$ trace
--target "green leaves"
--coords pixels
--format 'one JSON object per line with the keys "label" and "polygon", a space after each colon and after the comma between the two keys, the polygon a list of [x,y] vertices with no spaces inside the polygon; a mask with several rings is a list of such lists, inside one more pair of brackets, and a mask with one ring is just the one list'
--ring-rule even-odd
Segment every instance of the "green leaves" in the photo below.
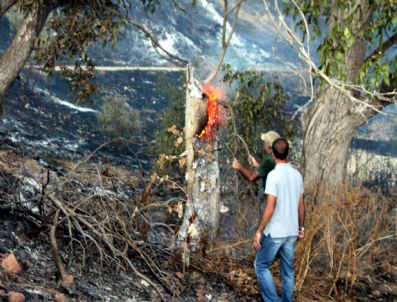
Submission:
{"label": "green leaves", "polygon": [[[233,71],[230,65],[223,65],[224,81],[229,83],[235,95],[231,97],[230,104],[233,110],[234,116],[237,126],[237,131],[244,139],[248,144],[249,148],[262,156],[261,148],[260,133],[269,130],[274,129],[291,139],[295,134],[295,126],[288,115],[284,110],[286,103],[289,98],[277,80],[267,80],[263,73],[259,73],[251,70],[243,71]],[[234,128],[230,122],[227,130],[236,149],[243,154],[246,151],[241,149],[241,145],[234,141],[232,134]]]}
{"label": "green leaves", "polygon": [[[392,58],[391,51],[384,51],[383,46],[387,43],[387,39],[397,32],[397,1],[383,0],[378,1],[366,0],[360,5],[351,5],[355,2],[340,0],[332,1],[323,0],[319,1],[302,1],[297,3],[309,24],[309,28],[313,40],[318,39],[322,42],[317,49],[320,60],[320,69],[331,77],[335,77],[341,80],[346,80],[348,76],[356,76],[348,80],[358,84],[364,84],[369,88],[391,86]],[[283,1],[284,13],[291,16],[295,22],[295,30],[301,32],[305,35],[305,29],[302,25],[302,20],[296,7],[291,3]],[[371,58],[364,58],[365,54],[373,53],[376,49],[380,50]],[[322,36],[321,28],[326,30]],[[368,21],[363,17],[368,15]],[[363,46],[367,48],[363,53]]]}
{"label": "green leaves", "polygon": [[[88,58],[86,54],[89,48],[96,42],[102,42],[103,47],[109,44],[113,46],[117,39],[118,32],[124,21],[121,12],[121,1],[93,0],[84,1],[84,6],[63,6],[53,11],[43,31],[46,34],[42,34],[35,50],[34,57],[38,63],[47,66],[48,70],[52,70],[54,65],[73,64],[76,66],[74,70],[63,69],[63,74],[71,79],[70,82],[72,91],[75,91],[77,101],[90,101],[91,95],[95,90],[93,83],[95,79],[93,68],[93,62]],[[22,4],[24,9],[28,9],[28,4]],[[32,2],[36,0],[28,0]],[[84,70],[81,66],[85,66]]]}
{"label": "green leaves", "polygon": [[346,43],[348,48],[351,48],[353,44],[353,37],[348,27],[345,27],[343,34],[344,34],[344,39],[345,37]]}
{"label": "green leaves", "polygon": [[395,14],[393,18],[391,23],[393,24],[391,25],[397,25],[397,14]]}
{"label": "green leaves", "polygon": [[128,103],[128,98],[124,96],[114,93],[109,92],[104,98],[100,111],[97,115],[97,119],[101,130],[115,137],[121,136],[128,139],[135,135],[139,132],[141,127],[141,123],[140,112],[130,107]]}

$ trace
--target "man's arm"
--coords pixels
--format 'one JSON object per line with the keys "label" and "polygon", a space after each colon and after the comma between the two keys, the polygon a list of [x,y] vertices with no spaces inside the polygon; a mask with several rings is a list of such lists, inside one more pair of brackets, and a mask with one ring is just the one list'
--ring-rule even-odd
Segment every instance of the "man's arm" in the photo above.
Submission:
{"label": "man's arm", "polygon": [[304,231],[303,226],[304,228],[305,213],[304,196],[303,194],[300,195],[298,211],[299,221],[299,238],[303,238],[304,236]]}
{"label": "man's arm", "polygon": [[253,247],[254,247],[256,251],[260,249],[260,241],[262,233],[273,214],[275,207],[276,201],[276,197],[272,195],[268,194],[267,197],[266,206],[262,216],[261,220],[253,238]]}
{"label": "man's arm", "polygon": [[251,171],[247,169],[243,166],[241,164],[238,160],[234,159],[232,164],[233,168],[239,170],[247,180],[252,181],[253,181],[259,178],[260,176],[260,174],[256,171]]}

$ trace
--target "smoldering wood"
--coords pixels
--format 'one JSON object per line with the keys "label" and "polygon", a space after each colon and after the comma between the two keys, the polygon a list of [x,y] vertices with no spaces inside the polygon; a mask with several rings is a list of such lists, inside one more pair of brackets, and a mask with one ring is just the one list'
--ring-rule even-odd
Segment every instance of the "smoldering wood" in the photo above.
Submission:
{"label": "smoldering wood", "polygon": [[186,146],[187,162],[186,174],[188,201],[185,212],[183,222],[178,235],[178,242],[181,246],[185,241],[191,251],[203,250],[207,247],[211,246],[212,242],[216,236],[219,225],[220,191],[218,157],[216,137],[213,142],[198,138],[197,132],[201,132],[203,120],[208,120],[208,100],[194,82],[193,74],[188,68],[188,87],[186,93],[186,109],[185,113],[186,137]]}

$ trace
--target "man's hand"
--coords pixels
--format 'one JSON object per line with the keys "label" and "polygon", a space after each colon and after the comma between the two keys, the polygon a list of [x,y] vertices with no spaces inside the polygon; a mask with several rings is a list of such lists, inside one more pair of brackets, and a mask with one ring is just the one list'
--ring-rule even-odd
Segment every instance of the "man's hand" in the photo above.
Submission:
{"label": "man's hand", "polygon": [[241,168],[241,164],[237,159],[233,159],[232,166],[233,168],[239,170]]}
{"label": "man's hand", "polygon": [[251,155],[248,156],[248,161],[252,166],[256,168],[259,167],[259,164],[255,158]]}
{"label": "man's hand", "polygon": [[256,252],[261,248],[260,241],[262,234],[261,232],[257,231],[256,231],[253,237],[252,241],[252,245]]}
{"label": "man's hand", "polygon": [[250,181],[254,181],[259,178],[260,178],[260,174],[256,171],[251,171],[245,168],[238,160],[234,159],[233,158],[232,167],[242,173],[245,178]]}
{"label": "man's hand", "polygon": [[300,230],[299,230],[298,234],[298,238],[301,239],[303,239],[305,236],[305,232]]}

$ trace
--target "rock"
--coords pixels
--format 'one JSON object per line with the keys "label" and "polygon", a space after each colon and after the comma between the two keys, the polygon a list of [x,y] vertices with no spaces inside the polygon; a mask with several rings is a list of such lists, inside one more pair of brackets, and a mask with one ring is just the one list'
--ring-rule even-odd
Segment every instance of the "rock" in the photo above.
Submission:
{"label": "rock", "polygon": [[142,285],[146,287],[149,287],[150,285],[147,281],[142,279],[140,282],[141,284]]}
{"label": "rock", "polygon": [[10,291],[8,294],[8,302],[23,302],[25,301],[25,297],[22,293]]}
{"label": "rock", "polygon": [[65,275],[65,277],[64,275],[61,281],[61,285],[68,288],[75,288],[75,285],[73,276],[69,275]]}
{"label": "rock", "polygon": [[55,293],[54,297],[54,301],[57,302],[65,302],[67,301],[65,295],[61,293],[57,292],[58,293]]}
{"label": "rock", "polygon": [[176,272],[175,274],[177,278],[181,279],[182,280],[184,276],[182,272]]}
{"label": "rock", "polygon": [[372,296],[373,296],[377,298],[381,297],[382,295],[381,291],[376,289],[371,292]]}
{"label": "rock", "polygon": [[228,208],[230,207],[225,206],[222,204],[221,204],[219,212],[223,214],[227,213],[227,211],[228,213],[230,209]]}
{"label": "rock", "polygon": [[7,255],[2,259],[1,266],[3,268],[7,271],[11,273],[19,273],[21,270],[22,269],[15,256],[13,253]]}

